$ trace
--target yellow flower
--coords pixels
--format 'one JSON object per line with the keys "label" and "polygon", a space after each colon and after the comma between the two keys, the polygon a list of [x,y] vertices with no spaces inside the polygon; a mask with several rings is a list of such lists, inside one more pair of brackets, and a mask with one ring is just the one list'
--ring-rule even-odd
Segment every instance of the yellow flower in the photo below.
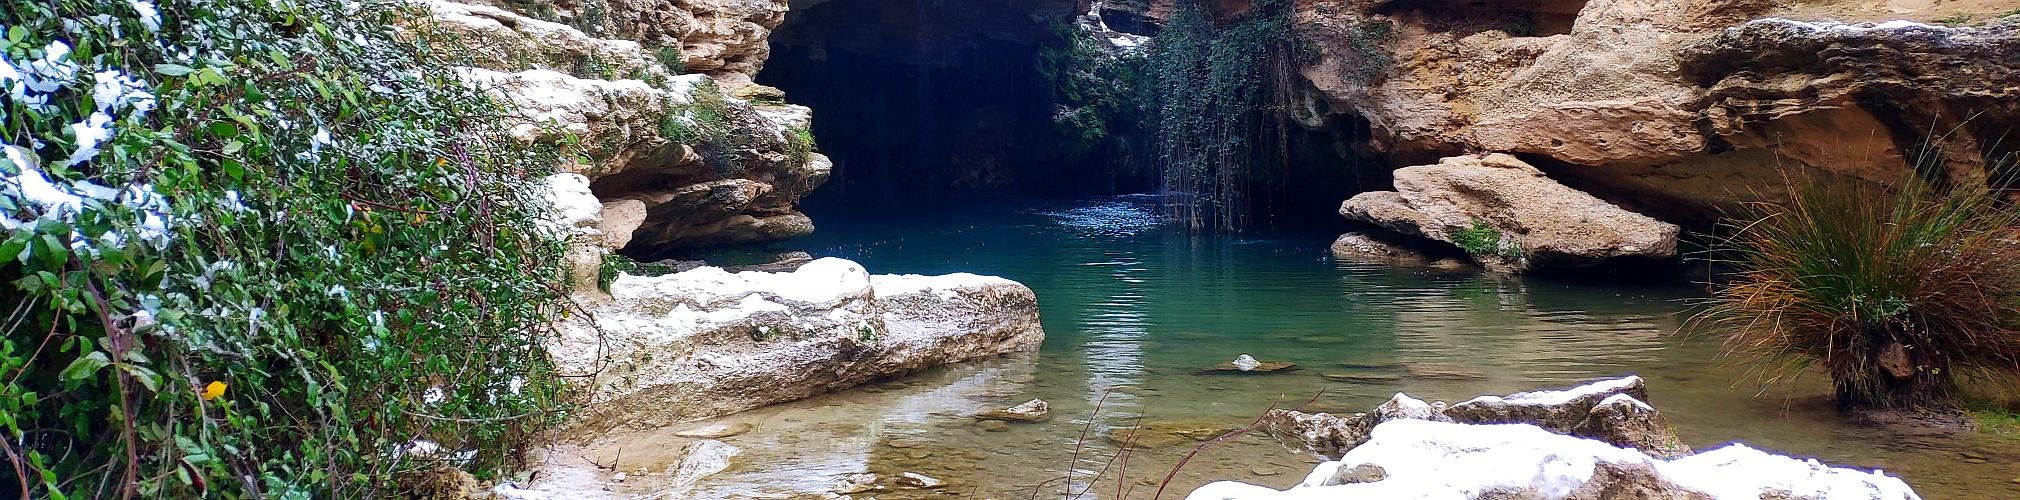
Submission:
{"label": "yellow flower", "polygon": [[214,400],[223,395],[227,388],[227,384],[220,381],[211,381],[205,388],[202,394],[203,400]]}

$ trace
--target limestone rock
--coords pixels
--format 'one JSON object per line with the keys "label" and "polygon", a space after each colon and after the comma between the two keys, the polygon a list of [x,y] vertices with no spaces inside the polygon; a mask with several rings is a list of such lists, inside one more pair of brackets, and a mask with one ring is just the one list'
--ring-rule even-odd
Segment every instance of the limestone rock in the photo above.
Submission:
{"label": "limestone rock", "polygon": [[719,423],[682,431],[676,432],[675,436],[704,439],[720,439],[740,435],[749,431],[753,428],[752,424],[741,422],[733,423]]}
{"label": "limestone rock", "polygon": [[686,447],[684,455],[671,473],[671,480],[677,490],[692,485],[701,478],[723,471],[729,467],[731,459],[742,452],[740,448],[715,440],[702,440],[690,444]]}
{"label": "limestone rock", "polygon": [[1656,409],[1626,393],[1616,393],[1594,405],[1586,418],[1572,429],[1571,434],[1602,441],[1621,447],[1637,449],[1656,457],[1669,458],[1690,454],[1690,448],[1677,437],[1672,428]]}
{"label": "limestone rock", "polygon": [[1629,376],[1600,381],[1565,390],[1535,391],[1510,394],[1506,396],[1483,396],[1452,405],[1444,411],[1444,415],[1457,422],[1478,424],[1517,423],[1532,424],[1557,433],[1570,433],[1585,421],[1595,406],[1615,395],[1627,395],[1638,401],[1645,401],[1647,397],[1645,385],[1640,377]]}
{"label": "limestone rock", "polygon": [[1202,372],[1208,374],[1224,373],[1241,374],[1258,374],[1292,370],[1296,369],[1296,365],[1291,363],[1270,361],[1269,362],[1259,361],[1247,354],[1243,354],[1231,361],[1222,363]]}
{"label": "limestone rock", "polygon": [[610,286],[610,298],[592,309],[594,324],[578,317],[564,323],[563,334],[549,345],[550,354],[565,373],[596,374],[584,387],[591,395],[587,417],[575,424],[590,432],[618,427],[643,428],[695,420],[822,393],[946,363],[1035,349],[1043,338],[1035,296],[1023,285],[1000,278],[961,274],[941,276],[872,276],[854,262],[830,258],[816,260],[786,273],[729,272],[711,266],[656,277],[621,275]]}
{"label": "limestone rock", "polygon": [[1402,267],[1421,267],[1428,266],[1433,262],[1429,257],[1398,242],[1392,237],[1374,233],[1352,232],[1341,235],[1331,246],[1332,255],[1337,259],[1354,262],[1387,265]]}
{"label": "limestone rock", "polygon": [[1049,404],[1041,399],[1032,399],[1032,400],[1004,409],[987,411],[977,415],[978,418],[1000,420],[1006,420],[1024,422],[1037,422],[1046,419],[1049,414]]}
{"label": "limestone rock", "polygon": [[1445,158],[1437,164],[1403,168],[1394,172],[1396,191],[1362,193],[1342,204],[1341,212],[1346,218],[1372,223],[1397,232],[1451,243],[1469,252],[1484,265],[1501,271],[1518,272],[1533,268],[1582,266],[1618,257],[1674,257],[1679,227],[1624,209],[1551,180],[1534,167],[1511,156],[1499,153]]}
{"label": "limestone rock", "polygon": [[[1630,498],[1696,499],[1727,498],[1842,498],[1901,500],[1920,499],[1901,479],[1882,473],[1827,466],[1814,461],[1770,454],[1736,444],[1708,452],[1667,460],[1596,441],[1556,434],[1531,425],[1479,425],[1404,419],[1375,426],[1370,440],[1336,460],[1318,465],[1304,482],[1285,491],[1234,482],[1211,483],[1194,490],[1187,499],[1252,500],[1307,498],[1536,498],[1587,499]],[[1384,473],[1373,481],[1346,481],[1367,478],[1370,465]],[[1341,469],[1361,469],[1354,474]]]}
{"label": "limestone rock", "polygon": [[1533,391],[1500,396],[1483,396],[1452,405],[1424,402],[1399,393],[1372,411],[1343,417],[1324,413],[1312,414],[1289,410],[1273,410],[1263,418],[1265,432],[1283,444],[1330,457],[1340,456],[1366,441],[1373,428],[1387,421],[1405,419],[1474,424],[1530,424],[1553,432],[1601,440],[1620,446],[1636,448],[1657,456],[1673,456],[1689,452],[1657,410],[1643,402],[1647,397],[1644,380],[1633,375],[1617,378],[1601,380],[1564,390]]}
{"label": "limestone rock", "polygon": [[[1482,2],[1469,0],[1299,0],[1294,22],[1318,50],[1318,59],[1300,69],[1304,80],[1330,113],[1366,120],[1372,148],[1408,163],[1479,151],[1507,151],[1545,160],[1576,185],[1602,188],[1609,199],[1674,222],[1704,224],[1738,203],[1758,199],[1751,187],[1778,184],[1781,169],[1824,171],[1891,183],[1909,174],[1921,140],[1938,137],[1951,180],[1983,179],[1989,159],[2014,151],[2004,125],[2020,121],[2019,71],[2010,55],[2020,48],[2020,25],[2009,18],[1974,27],[1946,27],[1903,21],[1896,2],[1721,0],[1671,2],[1628,0]],[[1976,8],[1980,19],[1997,19],[2012,8],[1995,3],[1973,5],[1942,5],[1942,16]],[[1862,23],[1801,22],[1767,16],[1882,21]],[[1938,15],[1928,2],[1916,2],[1924,20]]]}
{"label": "limestone rock", "polygon": [[910,488],[927,489],[938,488],[944,486],[945,482],[936,478],[913,472],[905,472],[895,479],[895,483],[901,486]]}

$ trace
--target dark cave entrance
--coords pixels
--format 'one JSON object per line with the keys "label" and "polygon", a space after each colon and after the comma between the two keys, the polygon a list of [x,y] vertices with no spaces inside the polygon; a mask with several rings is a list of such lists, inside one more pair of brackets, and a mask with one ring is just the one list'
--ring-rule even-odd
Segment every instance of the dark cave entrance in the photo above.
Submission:
{"label": "dark cave entrance", "polygon": [[1120,175],[1113,169],[1048,161],[1044,152],[1055,108],[1035,64],[1042,49],[1060,43],[1056,28],[1069,20],[1075,2],[1031,2],[1015,6],[948,0],[836,0],[795,6],[772,36],[773,55],[756,81],[785,90],[791,101],[814,108],[814,135],[823,152],[835,162],[835,177],[806,201],[813,206],[850,206],[1095,195],[1154,190],[1149,176]]}
{"label": "dark cave entrance", "polygon": [[[784,23],[771,35],[772,54],[756,82],[785,90],[788,100],[814,108],[813,133],[821,150],[835,162],[834,177],[802,203],[816,213],[856,207],[921,205],[1156,192],[1161,188],[1157,161],[1150,156],[1148,129],[1110,129],[1108,154],[1062,161],[1059,127],[1071,110],[1055,100],[1056,84],[1040,71],[1040,57],[1070,43],[1066,29],[1082,7],[1074,0],[992,3],[952,0],[796,0]],[[1385,167],[1366,151],[1366,123],[1351,117],[1334,116],[1325,125],[1308,128],[1293,125],[1280,161],[1266,167],[1268,179],[1249,212],[1257,227],[1339,227],[1338,203],[1358,191],[1387,188]],[[1130,18],[1126,32],[1156,33],[1152,20]]]}

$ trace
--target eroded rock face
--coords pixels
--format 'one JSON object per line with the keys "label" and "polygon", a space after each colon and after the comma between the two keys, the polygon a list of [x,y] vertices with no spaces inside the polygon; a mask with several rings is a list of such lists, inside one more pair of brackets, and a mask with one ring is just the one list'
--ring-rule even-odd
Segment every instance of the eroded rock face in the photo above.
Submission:
{"label": "eroded rock face", "polygon": [[783,19],[783,1],[735,1],[595,0],[588,2],[502,2],[507,8],[436,0],[425,0],[431,28],[472,40],[464,78],[514,102],[521,111],[510,132],[525,143],[559,148],[570,161],[560,169],[591,178],[594,194],[616,212],[600,227],[608,247],[677,248],[774,241],[811,234],[812,222],[794,208],[800,199],[827,180],[833,165],[795,135],[809,126],[810,109],[785,103],[778,92],[748,83],[768,52],[765,36]]}
{"label": "eroded rock face", "polygon": [[1373,429],[1388,421],[1404,419],[1473,424],[1530,424],[1552,432],[1600,440],[1664,457],[1690,453],[1659,413],[1642,401],[1647,398],[1644,383],[1640,377],[1631,376],[1594,382],[1571,389],[1518,393],[1505,396],[1484,396],[1450,406],[1440,402],[1427,403],[1400,393],[1372,411],[1345,416],[1306,413],[1288,410],[1274,410],[1265,417],[1264,431],[1284,444],[1330,457],[1338,457],[1367,441]]}
{"label": "eroded rock face", "polygon": [[[1673,221],[1703,225],[1739,202],[1769,195],[1753,188],[1780,184],[1782,169],[1831,172],[1882,183],[1903,179],[1924,140],[1936,138],[1953,180],[1982,178],[1987,164],[2016,149],[1995,142],[2020,115],[2015,86],[2020,27],[2013,16],[1981,26],[1953,28],[1888,19],[1942,17],[1956,12],[1887,2],[1731,0],[1668,1],[1630,0],[1483,2],[1464,0],[1298,0],[1296,22],[1322,54],[1300,72],[1330,113],[1358,116],[1372,131],[1371,146],[1403,164],[1480,151],[1518,153],[1548,161],[1551,172],[1572,184],[1605,189],[1607,198]],[[1857,24],[1796,22],[1771,16],[1877,21]],[[1977,14],[1979,19],[2000,19],[2009,7]]]}
{"label": "eroded rock face", "polygon": [[1234,482],[1217,482],[1195,489],[1187,498],[1201,500],[1327,498],[1502,498],[1604,499],[1619,498],[1699,499],[1728,498],[1878,499],[1895,500],[1920,499],[1901,479],[1881,473],[1826,466],[1815,461],[1770,454],[1736,444],[1703,453],[1667,460],[1597,441],[1552,433],[1536,426],[1519,424],[1480,425],[1400,418],[1374,427],[1369,441],[1334,461],[1321,464],[1301,483],[1285,491]]}
{"label": "eroded rock face", "polygon": [[1551,180],[1536,168],[1507,154],[1449,157],[1434,165],[1407,167],[1394,172],[1396,191],[1366,192],[1344,202],[1340,214],[1350,219],[1371,223],[1396,232],[1451,243],[1490,268],[1514,273],[1538,267],[1576,267],[1621,257],[1674,257],[1678,226],[1629,211]]}
{"label": "eroded rock face", "polygon": [[1042,338],[1035,295],[1023,285],[1000,278],[961,274],[941,276],[871,275],[854,262],[832,258],[815,260],[787,273],[746,272],[733,274],[711,266],[658,277],[624,275],[610,285],[610,298],[592,309],[594,324],[581,320],[566,322],[563,336],[548,348],[565,373],[595,374],[589,386],[591,417],[582,419],[578,426],[593,431],[620,427],[643,428],[699,419],[790,400],[947,363],[1037,348]]}

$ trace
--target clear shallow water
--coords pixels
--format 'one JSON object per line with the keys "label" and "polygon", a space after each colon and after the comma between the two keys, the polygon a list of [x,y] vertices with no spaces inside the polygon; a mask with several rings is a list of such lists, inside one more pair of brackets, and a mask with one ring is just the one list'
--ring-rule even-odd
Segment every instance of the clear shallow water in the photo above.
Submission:
{"label": "clear shallow water", "polygon": [[[870,493],[879,498],[994,498],[1061,497],[1070,466],[1079,470],[1074,491],[1100,498],[1150,498],[1168,471],[1206,438],[1247,424],[1272,404],[1346,413],[1367,410],[1400,390],[1420,398],[1453,401],[1632,373],[1648,378],[1651,397],[1688,443],[1702,450],[1731,441],[1838,464],[1882,468],[1903,476],[1927,498],[2020,498],[2020,445],[1995,438],[1913,437],[1850,425],[1828,409],[1820,379],[1762,393],[1739,369],[1716,362],[1714,341],[1675,336],[1696,290],[1689,287],[1578,283],[1337,263],[1325,256],[1331,233],[1278,233],[1229,238],[1196,238],[1161,226],[1150,198],[1126,197],[1073,203],[876,213],[814,214],[821,231],[790,247],[857,260],[876,273],[973,273],[1001,275],[1028,284],[1039,296],[1047,338],[1041,352],[939,369],[889,382],[732,416],[724,420],[754,424],[751,432],[724,440],[745,450],[726,471],[683,486],[666,477],[635,479],[619,491],[698,498],[789,497],[818,494],[849,474],[918,472],[950,482],[948,488]],[[1297,483],[1318,459],[1282,447],[1257,433],[1201,450],[1172,481],[1164,496],[1173,499],[1210,480],[1235,479],[1282,488]],[[620,469],[662,470],[685,440],[671,435],[684,427],[607,438],[582,452],[606,462],[617,448],[630,448]],[[1013,405],[1035,397],[1052,404],[1052,420],[992,432],[975,423],[974,412]],[[1265,361],[1296,362],[1301,370],[1266,375],[1208,375],[1199,371],[1245,353]],[[1134,424],[1148,429],[1123,466],[1109,432]],[[1081,483],[1105,468],[1094,488]]]}

